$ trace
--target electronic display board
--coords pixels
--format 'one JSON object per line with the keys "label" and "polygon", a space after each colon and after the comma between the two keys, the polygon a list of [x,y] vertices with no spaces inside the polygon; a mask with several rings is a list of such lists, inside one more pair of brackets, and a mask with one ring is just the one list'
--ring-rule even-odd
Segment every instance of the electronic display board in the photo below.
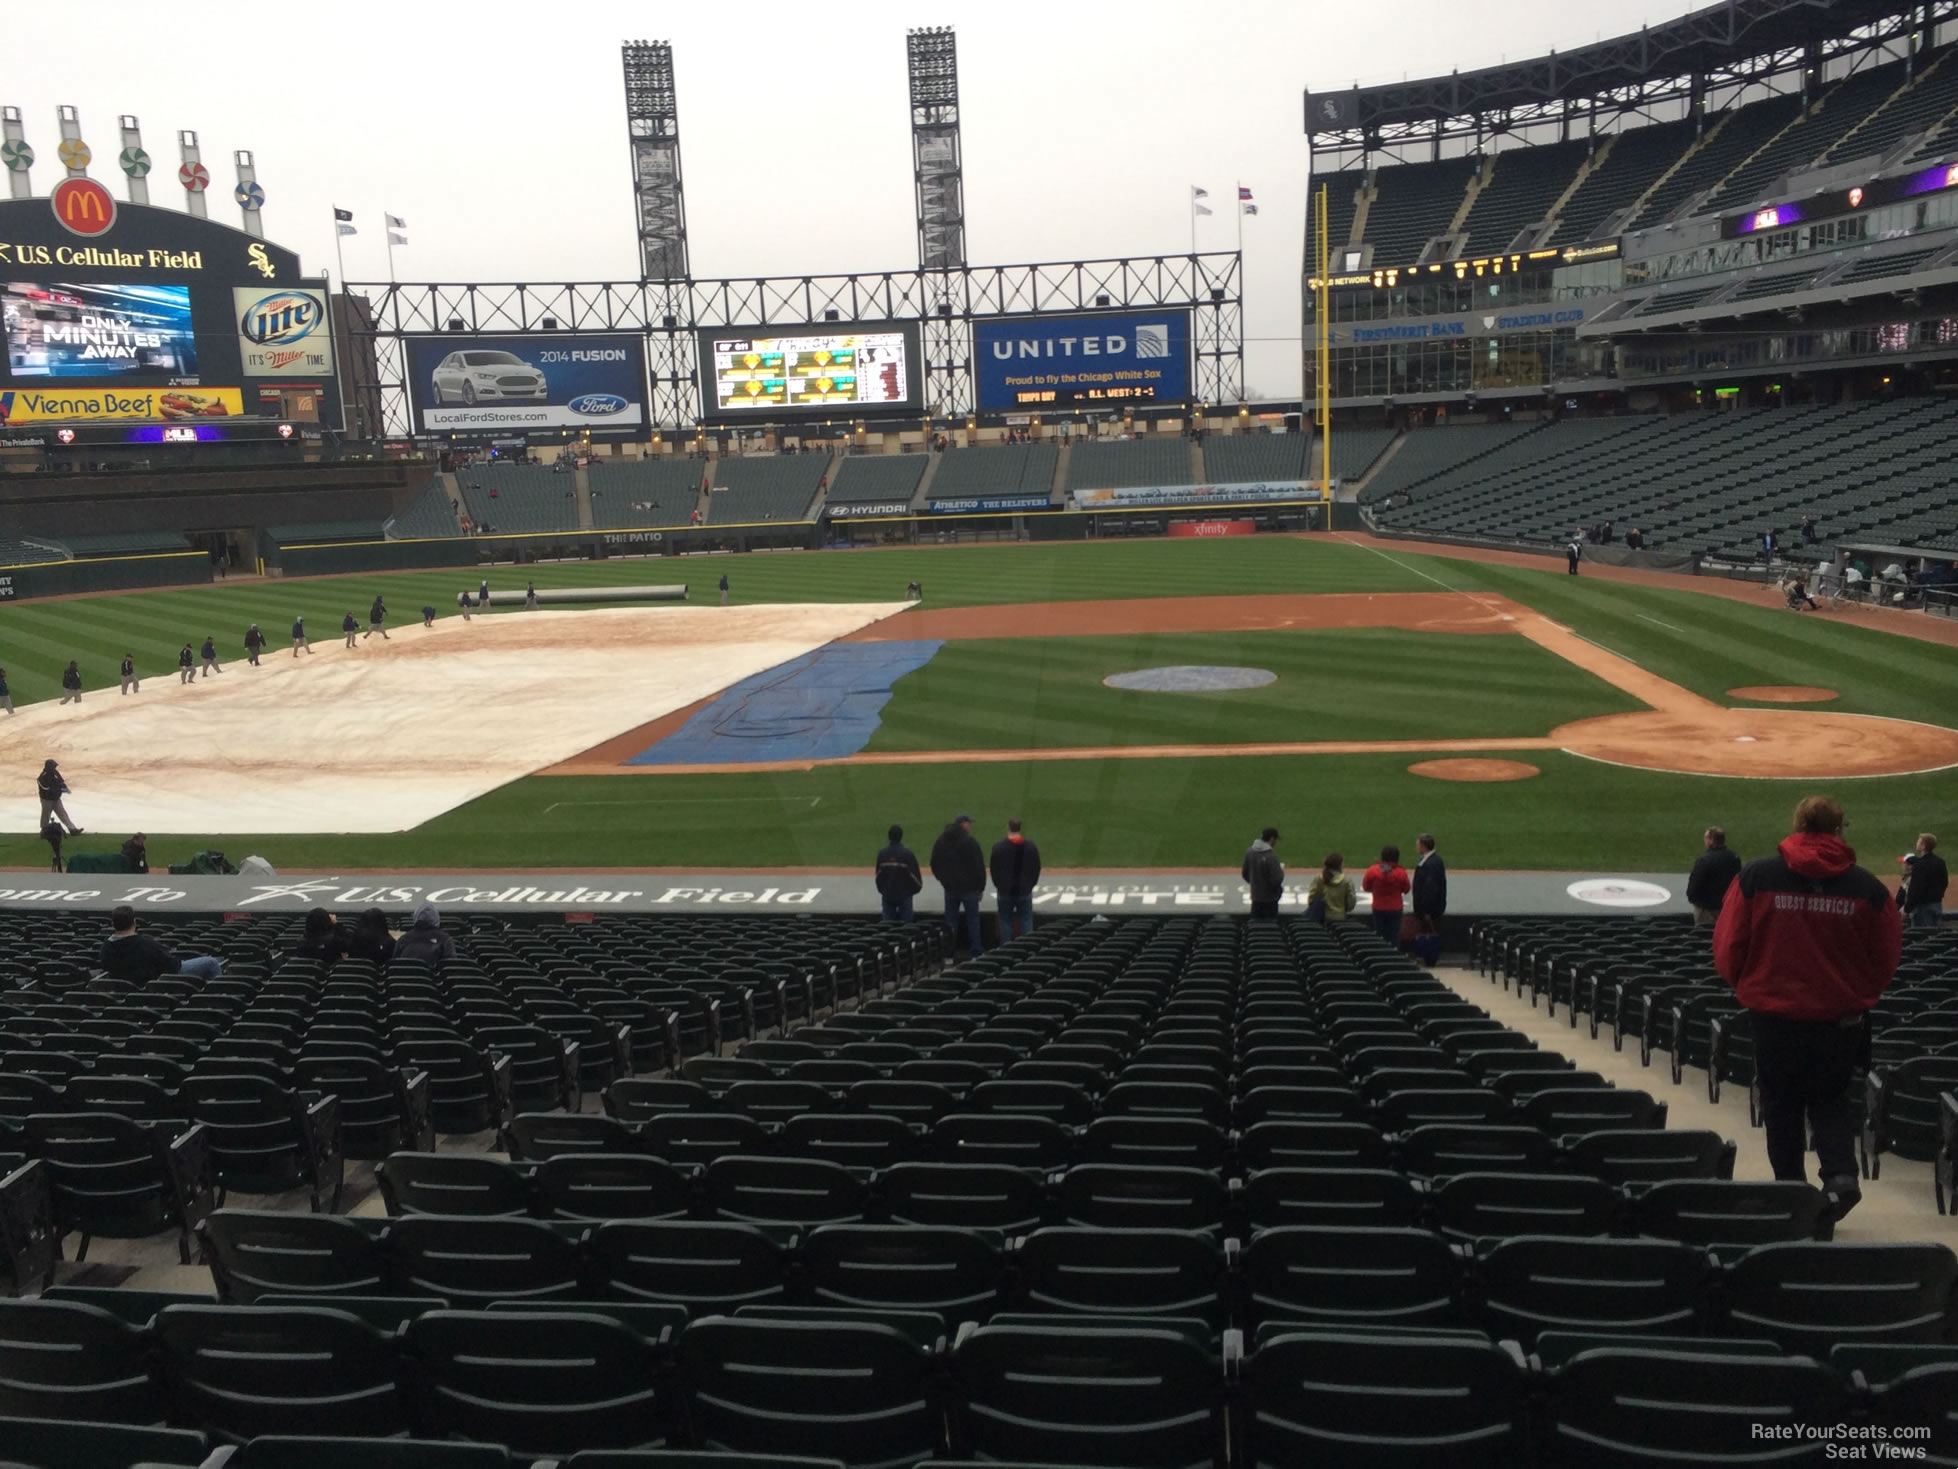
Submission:
{"label": "electronic display board", "polygon": [[1190,314],[1187,309],[1166,308],[1137,313],[1007,317],[979,320],[974,325],[974,369],[978,407],[987,412],[1064,407],[1109,406],[1148,401],[1180,402],[1190,398]]}
{"label": "electronic display board", "polygon": [[642,429],[647,425],[647,381],[643,339],[636,336],[549,333],[540,335],[414,337],[407,339],[408,376],[421,431],[458,433],[579,428]]}
{"label": "electronic display board", "polygon": [[699,333],[703,415],[722,419],[862,415],[919,409],[922,402],[922,360],[919,328],[916,323],[830,323],[793,327],[721,328]]}
{"label": "electronic display board", "polygon": [[8,375],[15,380],[121,380],[152,373],[189,378],[197,373],[197,346],[187,285],[87,284],[26,281],[0,281],[0,318],[4,323]]}

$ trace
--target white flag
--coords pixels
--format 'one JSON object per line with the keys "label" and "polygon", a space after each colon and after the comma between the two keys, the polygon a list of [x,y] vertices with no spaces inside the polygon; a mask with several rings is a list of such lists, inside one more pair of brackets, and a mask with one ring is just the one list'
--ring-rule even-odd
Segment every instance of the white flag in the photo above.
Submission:
{"label": "white flag", "polygon": [[1209,216],[1214,213],[1210,208],[1198,203],[1193,203],[1193,213],[1200,216]]}
{"label": "white flag", "polygon": [[406,230],[405,219],[387,213],[384,217],[388,227],[399,230]]}
{"label": "white flag", "polygon": [[1191,192],[1192,199],[1200,199],[1208,197],[1208,191],[1200,186],[1191,185]]}
{"label": "white flag", "polygon": [[352,236],[357,234],[357,230],[355,226],[346,222],[341,222],[336,225],[337,233],[341,236]]}
{"label": "white flag", "polygon": [[405,246],[408,242],[405,236],[393,230],[389,230],[387,234],[388,243],[392,245]]}

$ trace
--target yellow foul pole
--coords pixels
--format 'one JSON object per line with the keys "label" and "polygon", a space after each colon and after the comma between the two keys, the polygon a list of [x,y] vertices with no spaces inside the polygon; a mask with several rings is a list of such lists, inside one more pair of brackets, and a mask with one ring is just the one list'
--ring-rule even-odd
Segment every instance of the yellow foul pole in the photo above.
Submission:
{"label": "yellow foul pole", "polygon": [[1316,199],[1316,300],[1317,334],[1316,414],[1322,445],[1321,468],[1326,510],[1326,529],[1331,530],[1332,478],[1330,439],[1330,377],[1331,373],[1330,332],[1330,258],[1328,216],[1328,187],[1322,184]]}

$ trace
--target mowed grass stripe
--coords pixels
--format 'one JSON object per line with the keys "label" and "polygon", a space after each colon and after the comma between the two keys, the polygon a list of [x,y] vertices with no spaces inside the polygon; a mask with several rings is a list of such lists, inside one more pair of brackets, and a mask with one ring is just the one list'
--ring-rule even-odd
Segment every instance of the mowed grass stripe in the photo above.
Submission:
{"label": "mowed grass stripe", "polygon": [[[946,644],[929,664],[899,679],[868,749],[886,751],[1200,745],[1287,741],[1540,737],[1564,722],[1644,707],[1628,695],[1517,635],[1460,636],[1367,628],[1363,630],[962,641]],[[1183,663],[1263,668],[1279,675],[1263,688],[1214,693],[1154,693],[1108,688],[1102,680],[1115,673]]]}

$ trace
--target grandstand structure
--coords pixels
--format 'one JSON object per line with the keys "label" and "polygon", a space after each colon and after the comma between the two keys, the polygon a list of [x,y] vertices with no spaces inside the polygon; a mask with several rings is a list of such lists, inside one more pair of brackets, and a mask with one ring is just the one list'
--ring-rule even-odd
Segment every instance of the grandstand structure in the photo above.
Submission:
{"label": "grandstand structure", "polygon": [[[1307,125],[1315,172],[1329,190],[1331,397],[1342,409],[1577,410],[1608,394],[1614,406],[1681,409],[1712,390],[1739,386],[1750,403],[1772,388],[1826,400],[1940,379],[1953,357],[1958,291],[1958,6],[1748,0],[1706,8],[1636,34],[1526,62],[1420,81],[1307,95]],[[1313,340],[1316,306],[1308,291],[1305,340]]]}

